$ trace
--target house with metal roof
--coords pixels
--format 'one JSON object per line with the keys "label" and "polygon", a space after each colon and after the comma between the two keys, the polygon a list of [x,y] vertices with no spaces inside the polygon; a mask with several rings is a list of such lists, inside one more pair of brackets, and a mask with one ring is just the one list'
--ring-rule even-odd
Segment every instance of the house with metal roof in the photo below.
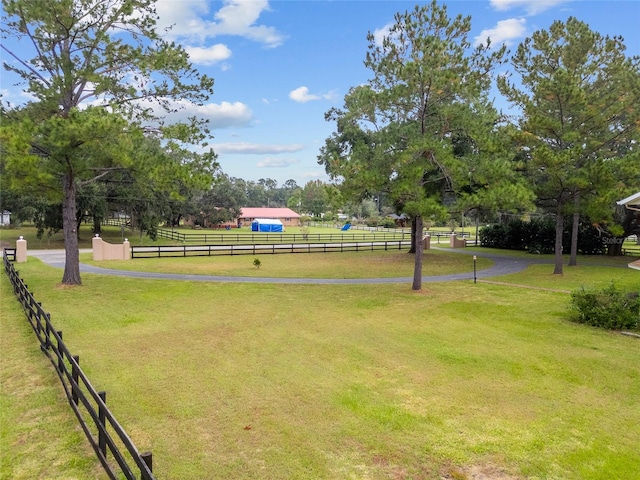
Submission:
{"label": "house with metal roof", "polygon": [[640,211],[640,192],[637,193],[617,202],[618,205],[625,206],[625,208],[632,210]]}
{"label": "house with metal roof", "polygon": [[238,220],[238,224],[247,225],[251,225],[256,219],[267,219],[280,220],[283,226],[293,226],[295,227],[300,226],[300,215],[289,208],[264,208],[243,207],[241,210],[241,214]]}

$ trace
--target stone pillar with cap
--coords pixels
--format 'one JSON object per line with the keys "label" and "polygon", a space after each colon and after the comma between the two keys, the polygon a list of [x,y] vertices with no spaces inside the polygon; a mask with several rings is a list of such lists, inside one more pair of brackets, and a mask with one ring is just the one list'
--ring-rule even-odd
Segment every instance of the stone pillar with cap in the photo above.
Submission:
{"label": "stone pillar with cap", "polygon": [[95,234],[95,236],[92,240],[92,244],[93,260],[96,261],[102,261],[104,258],[103,245],[103,241],[100,237],[99,234]]}
{"label": "stone pillar with cap", "polygon": [[27,241],[21,235],[16,242],[16,263],[22,263],[27,262]]}

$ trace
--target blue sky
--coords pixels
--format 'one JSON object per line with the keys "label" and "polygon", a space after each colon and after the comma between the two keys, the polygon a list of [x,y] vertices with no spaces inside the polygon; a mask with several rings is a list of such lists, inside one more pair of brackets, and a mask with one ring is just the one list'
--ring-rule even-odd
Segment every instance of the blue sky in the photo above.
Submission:
{"label": "blue sky", "polygon": [[[187,49],[195,66],[215,79],[214,95],[206,105],[199,107],[188,105],[183,114],[203,116],[210,120],[214,138],[211,144],[218,154],[223,173],[253,181],[270,177],[281,185],[290,178],[302,186],[311,179],[327,180],[323,167],[316,164],[319,150],[336,125],[324,120],[324,113],[333,107],[340,107],[349,88],[366,82],[372,75],[362,66],[367,50],[367,32],[383,33],[395,14],[429,2],[370,0],[288,0],[159,0],[157,7],[161,27],[173,25],[170,36]],[[590,25],[591,29],[606,35],[623,35],[629,55],[640,55],[640,0],[447,0],[446,4],[451,18],[459,13],[472,16],[471,39],[491,37],[494,45],[506,42],[512,49],[535,30],[548,28],[552,22],[574,16]],[[2,81],[4,99],[17,95]]]}

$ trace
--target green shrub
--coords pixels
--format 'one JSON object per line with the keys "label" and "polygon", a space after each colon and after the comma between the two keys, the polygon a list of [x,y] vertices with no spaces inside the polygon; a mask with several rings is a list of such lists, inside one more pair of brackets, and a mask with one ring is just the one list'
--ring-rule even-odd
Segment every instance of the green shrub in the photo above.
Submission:
{"label": "green shrub", "polygon": [[640,295],[636,292],[624,292],[617,289],[612,283],[609,287],[599,290],[587,290],[583,288],[572,293],[571,303],[572,319],[577,322],[601,328],[618,330],[623,329],[633,329],[638,328],[640,319]]}
{"label": "green shrub", "polygon": [[[512,220],[506,224],[499,224],[483,227],[479,233],[481,245],[485,247],[518,250],[526,251],[537,254],[549,254],[555,251],[555,221],[551,218],[541,218],[528,221],[518,219]],[[587,255],[598,255],[606,252],[599,231],[588,222],[580,223],[577,249],[579,253]],[[571,218],[565,222],[563,233],[563,245],[568,247],[571,243]]]}
{"label": "green shrub", "polygon": [[397,226],[395,222],[392,218],[384,217],[386,218],[382,219],[379,223],[379,226],[381,226],[385,228],[396,228]]}
{"label": "green shrub", "polygon": [[369,217],[364,220],[365,225],[369,227],[377,227],[379,223],[380,219],[378,216],[371,216],[373,217]]}

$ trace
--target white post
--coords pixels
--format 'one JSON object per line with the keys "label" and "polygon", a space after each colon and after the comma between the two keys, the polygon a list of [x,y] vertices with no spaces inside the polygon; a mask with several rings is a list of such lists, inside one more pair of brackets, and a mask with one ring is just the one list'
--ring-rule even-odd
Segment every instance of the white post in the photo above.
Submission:
{"label": "white post", "polygon": [[125,238],[123,244],[123,259],[126,260],[130,260],[131,258],[131,254],[130,243],[127,238]]}
{"label": "white post", "polygon": [[103,245],[103,241],[97,233],[92,240],[93,260],[96,261],[102,261],[104,258]]}
{"label": "white post", "polygon": [[21,263],[27,262],[27,241],[21,235],[16,242],[16,262]]}

